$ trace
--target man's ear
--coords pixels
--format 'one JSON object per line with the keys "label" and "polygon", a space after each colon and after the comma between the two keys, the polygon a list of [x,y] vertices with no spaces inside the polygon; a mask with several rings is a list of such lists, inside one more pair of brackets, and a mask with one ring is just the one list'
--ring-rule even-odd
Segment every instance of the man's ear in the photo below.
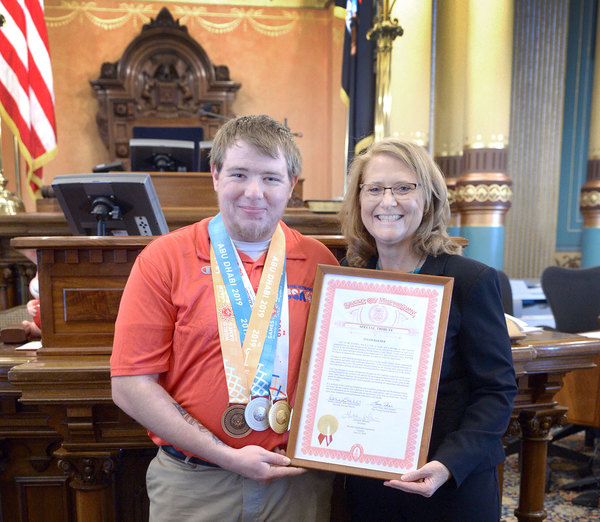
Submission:
{"label": "man's ear", "polygon": [[212,165],[211,168],[211,173],[213,181],[213,186],[216,193],[219,190],[217,189],[218,183],[218,177],[219,173],[218,172],[215,165]]}
{"label": "man's ear", "polygon": [[295,185],[296,186],[299,176],[295,176],[291,181],[291,187],[289,193],[288,198],[289,200],[292,196]]}

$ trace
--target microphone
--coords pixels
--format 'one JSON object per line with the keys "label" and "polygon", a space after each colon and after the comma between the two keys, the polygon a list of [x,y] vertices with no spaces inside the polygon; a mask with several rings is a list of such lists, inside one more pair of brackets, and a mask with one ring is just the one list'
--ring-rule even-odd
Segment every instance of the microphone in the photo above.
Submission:
{"label": "microphone", "polygon": [[219,114],[212,112],[211,113],[212,106],[210,103],[206,103],[198,112],[198,114],[202,114],[213,117],[229,120],[233,119],[232,117]]}
{"label": "microphone", "polygon": [[287,118],[284,118],[284,127],[289,131],[291,135],[297,137],[301,137],[303,136],[302,133],[298,132],[295,133],[291,132],[291,128],[288,125]]}

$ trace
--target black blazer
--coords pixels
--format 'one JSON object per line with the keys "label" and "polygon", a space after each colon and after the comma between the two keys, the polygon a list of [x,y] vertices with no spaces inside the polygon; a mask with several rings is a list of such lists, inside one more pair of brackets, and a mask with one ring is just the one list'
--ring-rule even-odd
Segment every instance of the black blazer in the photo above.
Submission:
{"label": "black blazer", "polygon": [[[457,255],[443,254],[437,257],[428,256],[419,273],[454,277],[454,283],[428,459],[441,461],[451,472],[457,487],[470,474],[488,469],[504,461],[505,456],[501,439],[507,428],[517,390],[510,343],[503,312],[498,275],[495,269],[477,261]],[[367,268],[376,269],[377,256],[370,260]]]}

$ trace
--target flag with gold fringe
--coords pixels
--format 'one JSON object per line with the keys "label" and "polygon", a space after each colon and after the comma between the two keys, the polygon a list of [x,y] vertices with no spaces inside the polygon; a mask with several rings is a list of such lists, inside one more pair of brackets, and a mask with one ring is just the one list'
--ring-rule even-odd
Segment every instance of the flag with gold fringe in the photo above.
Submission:
{"label": "flag with gold fringe", "polygon": [[20,151],[27,164],[27,172],[28,186],[34,198],[40,196],[42,183],[42,166],[55,157],[57,151],[56,128],[54,110],[54,97],[52,73],[46,27],[44,17],[44,6],[42,0],[0,0],[0,13],[4,18],[4,22],[0,29],[0,115],[17,139]]}

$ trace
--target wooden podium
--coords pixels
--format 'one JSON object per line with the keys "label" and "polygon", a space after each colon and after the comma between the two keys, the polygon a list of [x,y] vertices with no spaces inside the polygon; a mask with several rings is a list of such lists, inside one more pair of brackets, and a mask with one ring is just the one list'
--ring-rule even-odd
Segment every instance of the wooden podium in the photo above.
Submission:
{"label": "wooden podium", "polygon": [[[6,345],[0,346],[0,461],[4,466],[0,474],[1,519],[26,521],[135,522],[147,520],[147,497],[145,493],[145,470],[156,449],[143,428],[118,409],[111,400],[109,362],[119,301],[128,275],[136,257],[152,237],[21,237],[10,240],[12,248],[36,251],[41,300],[42,346],[37,352],[20,352]],[[516,515],[519,520],[542,520],[545,516],[543,509],[546,450],[550,428],[564,420],[566,408],[559,406],[553,397],[561,387],[564,375],[574,369],[592,368],[600,349],[600,341],[556,332],[541,332],[517,341],[513,346],[513,357],[518,378],[519,390],[509,431],[520,433],[523,443],[520,501]],[[340,236],[325,236],[322,240],[332,248],[340,247]]]}
{"label": "wooden podium", "polygon": [[[29,238],[14,238],[10,244],[17,249],[36,250],[40,291],[42,346],[35,356],[11,368],[8,378],[13,388],[22,391],[20,403],[24,408],[41,413],[55,437],[52,455],[59,469],[68,479],[68,488],[50,491],[44,481],[32,481],[29,490],[20,491],[21,514],[29,512],[32,520],[40,520],[44,500],[59,496],[62,501],[63,520],[102,522],[117,520],[147,520],[147,503],[144,487],[144,476],[148,461],[156,452],[144,429],[114,406],[111,398],[109,357],[111,353],[115,320],[121,295],[136,256],[152,238],[148,237],[109,237],[105,238],[63,237]],[[40,499],[31,490],[34,485],[45,495]],[[54,508],[48,504],[45,508],[50,514]]]}

